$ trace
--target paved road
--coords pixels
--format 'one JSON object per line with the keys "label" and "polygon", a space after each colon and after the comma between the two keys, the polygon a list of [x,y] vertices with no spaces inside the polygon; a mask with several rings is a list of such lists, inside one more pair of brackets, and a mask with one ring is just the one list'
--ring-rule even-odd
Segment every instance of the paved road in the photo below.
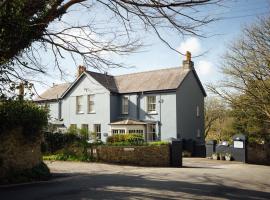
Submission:
{"label": "paved road", "polygon": [[48,164],[52,172],[62,176],[47,182],[0,188],[0,200],[24,199],[31,200],[79,200],[102,199],[202,199],[270,199],[270,167],[266,166],[251,165],[232,162],[220,161],[215,161],[197,158],[184,159],[185,168],[167,168],[141,167],[123,166],[93,163],[59,162],[49,162]]}

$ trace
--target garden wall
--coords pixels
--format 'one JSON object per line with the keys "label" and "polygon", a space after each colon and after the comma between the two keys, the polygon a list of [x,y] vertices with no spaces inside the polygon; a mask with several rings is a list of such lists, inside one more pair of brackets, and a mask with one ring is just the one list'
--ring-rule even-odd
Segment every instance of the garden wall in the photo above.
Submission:
{"label": "garden wall", "polygon": [[38,165],[42,161],[41,150],[40,148],[41,144],[41,138],[36,138],[30,141],[23,135],[21,129],[15,129],[7,133],[1,134],[0,145],[0,178],[4,177],[12,173],[26,169],[32,168]]}
{"label": "garden wall", "polygon": [[129,164],[143,166],[160,166],[165,167],[170,166],[170,148],[169,143],[168,145],[152,146],[131,146],[127,147],[119,146],[101,146],[97,147],[97,154],[98,160],[105,162],[114,163],[125,164]]}

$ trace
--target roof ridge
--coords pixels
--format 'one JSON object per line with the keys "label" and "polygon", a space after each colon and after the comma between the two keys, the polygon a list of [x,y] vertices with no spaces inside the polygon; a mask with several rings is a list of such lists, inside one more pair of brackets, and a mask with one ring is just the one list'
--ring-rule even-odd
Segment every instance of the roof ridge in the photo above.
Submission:
{"label": "roof ridge", "polygon": [[109,76],[114,77],[114,76],[109,74],[105,72],[105,73],[96,72],[88,70],[85,71],[88,73],[93,73],[101,75]]}

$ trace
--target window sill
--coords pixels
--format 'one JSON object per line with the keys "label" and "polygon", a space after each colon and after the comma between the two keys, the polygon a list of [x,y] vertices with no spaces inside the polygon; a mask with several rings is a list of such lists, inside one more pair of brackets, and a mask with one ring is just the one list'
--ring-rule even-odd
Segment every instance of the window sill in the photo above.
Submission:
{"label": "window sill", "polygon": [[84,114],[84,112],[78,112],[75,114]]}
{"label": "window sill", "polygon": [[94,111],[92,112],[88,112],[88,114],[96,114],[96,112]]}
{"label": "window sill", "polygon": [[159,114],[155,111],[156,112],[147,112],[148,115],[155,115]]}
{"label": "window sill", "polygon": [[122,113],[122,115],[128,115],[128,113]]}

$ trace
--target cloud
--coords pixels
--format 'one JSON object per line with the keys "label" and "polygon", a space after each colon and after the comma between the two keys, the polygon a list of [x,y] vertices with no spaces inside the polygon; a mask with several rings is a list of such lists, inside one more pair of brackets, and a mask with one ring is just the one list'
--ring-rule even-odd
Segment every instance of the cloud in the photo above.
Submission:
{"label": "cloud", "polygon": [[196,63],[195,67],[197,72],[198,72],[199,76],[206,76],[212,73],[213,69],[213,64],[210,62],[206,60],[200,60]]}
{"label": "cloud", "polygon": [[181,53],[186,53],[184,52],[189,51],[194,55],[198,55],[201,51],[202,47],[201,49],[201,44],[199,40],[200,39],[194,38],[196,37],[192,37],[187,39],[181,43],[178,49]]}

